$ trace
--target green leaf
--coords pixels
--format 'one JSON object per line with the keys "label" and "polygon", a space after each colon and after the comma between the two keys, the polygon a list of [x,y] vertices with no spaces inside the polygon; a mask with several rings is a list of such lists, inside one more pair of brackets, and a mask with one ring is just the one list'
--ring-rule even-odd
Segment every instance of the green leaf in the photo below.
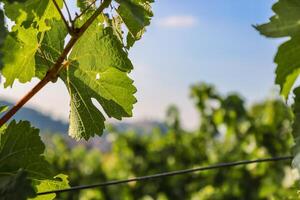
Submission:
{"label": "green leaf", "polygon": [[[3,9],[0,9],[0,69],[3,65],[2,61],[3,55],[3,54],[2,50],[4,42],[8,32],[5,21],[4,16],[4,14]],[[23,2],[27,0],[8,0],[9,3],[18,2]],[[1,2],[3,2],[2,0]]]}
{"label": "green leaf", "polygon": [[293,86],[299,74],[300,70],[300,10],[300,2],[296,0],[279,0],[273,7],[273,11],[276,12],[274,16],[270,18],[270,22],[265,24],[254,27],[262,34],[268,37],[274,38],[283,37],[291,37],[291,39],[281,45],[279,49],[275,58],[275,63],[277,63],[276,76],[276,84],[279,84],[281,88],[281,94],[287,99],[291,89]]}
{"label": "green leaf", "polygon": [[[52,24],[48,22],[48,20],[55,19],[60,19],[60,16],[53,3],[51,0],[28,0],[24,1],[5,2],[4,8],[6,16],[16,23],[11,32],[6,39],[2,51],[4,55],[3,61],[4,65],[1,70],[4,77],[6,78],[5,87],[12,86],[15,79],[19,79],[20,83],[24,83],[30,81],[35,74],[35,55],[39,47],[39,45],[37,37],[39,32],[44,32],[51,29]],[[37,76],[41,77],[44,73],[45,68],[38,64]],[[62,7],[62,0],[56,2]]]}
{"label": "green leaf", "polygon": [[[54,179],[48,179],[53,176],[53,175],[50,169],[50,165],[45,159],[43,155],[45,147],[40,138],[38,129],[31,127],[29,122],[21,121],[17,123],[13,121],[3,130],[1,129],[2,133],[0,135],[0,196],[10,200],[13,199],[27,199],[27,197],[34,197],[35,195],[32,185],[36,187],[36,192],[40,192],[65,188],[69,187],[67,176],[62,174],[54,177]],[[55,194],[35,197],[34,199],[55,199]]]}
{"label": "green leaf", "polygon": [[277,63],[276,76],[276,84],[279,84],[281,87],[281,92],[283,96],[287,99],[291,89],[299,75],[300,69],[300,33],[296,35],[286,42],[279,47],[278,50],[277,54],[275,58],[275,63]]}
{"label": "green leaf", "polygon": [[39,130],[31,127],[29,122],[23,121],[18,122],[12,121],[5,130],[1,133],[0,138],[0,174],[15,174],[21,168],[25,170],[28,174],[28,178],[45,179],[53,176],[49,165],[46,161],[43,155],[45,147],[39,136]]}
{"label": "green leaf", "polygon": [[19,170],[16,174],[1,176],[0,177],[0,194],[1,200],[25,200],[29,197],[33,197],[35,196],[35,192],[32,186],[31,187],[31,182],[27,177],[27,173],[23,170]]}
{"label": "green leaf", "polygon": [[300,29],[300,22],[299,24],[300,16],[300,2],[297,0],[279,0],[272,8],[276,15],[270,18],[270,22],[268,23],[257,26],[256,27],[260,32],[262,34],[268,37],[272,37],[275,38],[279,37],[292,36],[299,33]]}
{"label": "green leaf", "polygon": [[113,34],[113,30],[109,27],[105,28],[99,21],[95,21],[88,29],[82,37],[78,41],[73,48],[69,58],[76,61],[80,64],[80,69],[91,70],[97,69],[99,71],[104,71],[110,67],[114,67],[119,69],[122,71],[129,71],[133,69],[132,63],[128,58],[127,52],[124,52],[123,47],[117,37]]}
{"label": "green leaf", "polygon": [[23,83],[30,81],[35,74],[35,61],[34,56],[39,47],[37,39],[37,32],[35,29],[31,28],[26,29],[21,27],[18,27],[17,31],[9,34],[6,39],[4,45],[3,49],[4,57],[3,59],[4,65],[2,69],[2,75],[6,78],[5,87],[12,86],[15,79],[19,79],[20,82]]}
{"label": "green leaf", "polygon": [[149,25],[150,23],[151,18],[153,15],[151,8],[150,3],[154,2],[154,0],[115,0],[120,4],[118,8],[117,7],[117,12],[122,19],[128,29],[127,42],[126,48],[128,48],[128,49],[133,45],[135,41],[141,39],[142,36],[145,31],[145,27]]}
{"label": "green leaf", "polygon": [[82,80],[78,79],[68,72],[65,74],[61,74],[61,76],[67,86],[70,96],[70,102],[69,131],[69,135],[76,139],[80,139],[83,138],[87,140],[96,134],[101,135],[104,128],[104,122],[105,118],[93,104],[91,98],[93,92],[85,84]]}
{"label": "green leaf", "polygon": [[[24,2],[5,3],[4,7],[6,16],[16,23],[18,25],[23,26],[26,28],[33,26],[39,30],[41,32],[45,31],[50,29],[51,27],[46,24],[46,21],[54,18],[58,20],[60,19],[60,16],[53,3],[52,0],[28,0]],[[60,8],[62,8],[63,4],[62,0],[57,0],[57,2]]]}
{"label": "green leaf", "polygon": [[8,106],[0,106],[0,113],[5,112],[8,108]]}
{"label": "green leaf", "polygon": [[64,23],[62,21],[54,20],[50,20],[46,22],[48,23],[47,24],[52,27],[49,31],[40,34],[40,40],[42,40],[40,47],[35,57],[36,65],[35,73],[37,77],[42,78],[46,75],[47,72],[53,65],[56,62],[64,48],[65,40],[66,37],[68,33]]}
{"label": "green leaf", "polygon": [[127,53],[123,50],[122,45],[118,39],[113,33],[113,31],[110,27],[104,28],[102,24],[97,21],[91,25],[91,26],[74,47],[69,57],[71,63],[66,72],[61,73],[61,77],[66,84],[71,97],[71,103],[69,135],[77,139],[88,139],[96,134],[100,136],[103,132],[105,119],[103,115],[95,106],[92,101],[92,98],[99,102],[108,116],[118,119],[131,116],[133,105],[136,101],[133,95],[137,89],[132,85],[133,81],[126,74],[133,68],[131,63],[127,56]]}
{"label": "green leaf", "polygon": [[112,28],[114,33],[122,44],[123,44],[123,37],[124,31],[122,29],[123,22],[121,17],[119,16],[115,16],[114,18],[110,19],[107,17],[106,16],[106,20]]}
{"label": "green leaf", "polygon": [[294,96],[295,94],[293,109],[294,117],[293,128],[292,133],[294,138],[295,144],[293,149],[293,153],[294,157],[292,164],[294,168],[297,168],[300,173],[300,87],[297,87],[294,91]]}
{"label": "green leaf", "polygon": [[[38,181],[38,182],[35,187],[36,187],[36,191],[37,193],[49,191],[63,189],[70,188],[68,178],[67,176],[63,174],[58,174],[60,175],[55,176],[53,180],[44,180]],[[50,200],[55,199],[56,195],[55,193],[51,193],[53,194],[41,195],[34,197],[36,198],[32,198],[29,200]]]}
{"label": "green leaf", "polygon": [[4,54],[4,58],[3,59],[4,65],[2,69],[2,75],[6,78],[5,87],[12,86],[15,79],[19,79],[20,83],[24,83],[29,81],[35,76],[43,78],[50,67],[55,63],[64,47],[64,41],[67,34],[67,30],[62,21],[54,20],[47,21],[47,25],[52,28],[48,31],[41,33],[39,33],[36,29],[32,28],[24,29],[26,28],[14,26],[14,30],[16,31],[9,34],[5,42],[3,50]]}

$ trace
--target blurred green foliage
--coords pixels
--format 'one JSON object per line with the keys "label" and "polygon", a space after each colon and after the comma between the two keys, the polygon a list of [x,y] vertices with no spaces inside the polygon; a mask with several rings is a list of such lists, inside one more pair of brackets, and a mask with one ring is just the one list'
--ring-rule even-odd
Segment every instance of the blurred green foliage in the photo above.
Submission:
{"label": "blurred green foliage", "polygon": [[[68,174],[72,185],[80,185],[97,183],[112,180],[152,174],[156,173],[202,166],[218,163],[285,155],[290,155],[289,150],[293,144],[291,134],[291,127],[292,115],[290,109],[281,100],[269,100],[250,106],[246,106],[244,101],[238,94],[222,95],[211,85],[202,83],[191,87],[191,96],[199,112],[199,128],[194,131],[188,131],[183,129],[180,123],[180,113],[174,105],[167,110],[166,123],[168,130],[166,134],[154,128],[152,134],[137,134],[132,131],[121,133],[112,130],[107,137],[112,144],[111,151],[103,152],[97,149],[90,149],[82,145],[70,147],[67,141],[58,135],[54,135],[48,145],[47,157],[57,172]],[[101,199],[113,200],[154,199],[162,200],[171,199],[190,199],[194,200],[211,199],[240,199],[250,200],[257,199],[267,200],[280,199],[297,199],[296,172],[290,168],[290,161],[266,163],[214,170],[148,181],[67,193],[61,194],[62,199],[96,200]]]}

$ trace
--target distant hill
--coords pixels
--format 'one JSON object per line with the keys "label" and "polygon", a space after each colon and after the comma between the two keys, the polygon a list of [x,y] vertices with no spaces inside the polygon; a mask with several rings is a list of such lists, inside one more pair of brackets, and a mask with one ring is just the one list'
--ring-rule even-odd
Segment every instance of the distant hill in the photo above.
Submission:
{"label": "distant hill", "polygon": [[139,134],[147,134],[152,132],[153,128],[157,128],[158,129],[162,132],[164,133],[167,132],[167,128],[166,124],[159,121],[151,120],[139,120],[141,121],[130,122],[132,123],[125,122],[119,121],[121,122],[113,123],[112,125],[116,130],[120,132],[133,131]]}
{"label": "distant hill", "polygon": [[[54,133],[59,133],[66,134],[68,130],[68,123],[58,120],[53,119],[51,116],[44,114],[39,111],[35,109],[31,108],[25,106],[16,113],[13,118],[18,121],[21,120],[25,120],[30,121],[33,126],[39,128],[43,133],[47,132]],[[139,134],[146,134],[151,132],[153,128],[158,128],[163,132],[167,132],[167,126],[163,123],[158,121],[152,120],[140,120],[142,121],[133,122],[127,123],[129,122],[122,122],[122,121],[111,124],[115,129],[119,132],[133,131]],[[4,100],[0,100],[0,106],[3,105],[12,106],[14,103]]]}
{"label": "distant hill", "polygon": [[[43,132],[64,133],[62,134],[67,133],[68,127],[68,123],[66,123],[62,121],[53,119],[53,118],[48,115],[46,115],[36,110],[25,106],[16,113],[13,118],[14,119],[18,121],[21,120],[25,120],[30,121],[33,126],[38,128]],[[1,105],[12,106],[13,104],[14,103],[6,101],[1,99],[0,104]]]}

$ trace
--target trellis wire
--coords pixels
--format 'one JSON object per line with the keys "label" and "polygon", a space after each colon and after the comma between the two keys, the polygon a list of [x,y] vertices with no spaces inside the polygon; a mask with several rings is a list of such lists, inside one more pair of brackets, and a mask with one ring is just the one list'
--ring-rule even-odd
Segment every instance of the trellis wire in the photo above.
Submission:
{"label": "trellis wire", "polygon": [[290,156],[279,156],[281,157],[261,158],[263,159],[250,160],[238,161],[225,163],[221,163],[213,165],[208,166],[189,169],[180,170],[161,173],[150,175],[145,176],[137,177],[121,180],[115,180],[106,182],[87,185],[76,186],[64,189],[60,189],[56,190],[48,191],[37,193],[37,195],[43,195],[55,193],[57,194],[59,193],[75,191],[80,190],[89,189],[99,187],[105,187],[113,185],[117,185],[132,182],[137,182],[160,178],[173,176],[180,175],[202,171],[216,169],[220,168],[231,167],[241,165],[246,165],[255,163],[272,162],[282,161],[286,160],[290,160],[294,157]]}

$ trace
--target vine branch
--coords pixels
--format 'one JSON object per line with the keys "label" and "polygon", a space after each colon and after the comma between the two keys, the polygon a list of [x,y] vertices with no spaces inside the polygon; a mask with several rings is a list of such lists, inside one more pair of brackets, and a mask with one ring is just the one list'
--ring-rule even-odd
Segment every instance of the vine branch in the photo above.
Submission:
{"label": "vine branch", "polygon": [[[67,44],[59,57],[55,63],[52,67],[47,73],[45,77],[36,85],[22,98],[11,108],[6,112],[0,120],[0,127],[4,125],[13,115],[17,113],[19,109],[20,109],[36,94],[46,85],[52,80],[57,78],[58,74],[63,67],[64,69],[64,64],[63,64],[67,56],[71,50],[72,48],[78,40],[84,33],[87,29],[94,21],[103,11],[106,8],[111,4],[112,0],[104,0],[102,4],[99,7],[93,14],[78,30],[71,38]],[[60,10],[55,0],[53,0],[53,3],[57,6],[58,10]]]}

